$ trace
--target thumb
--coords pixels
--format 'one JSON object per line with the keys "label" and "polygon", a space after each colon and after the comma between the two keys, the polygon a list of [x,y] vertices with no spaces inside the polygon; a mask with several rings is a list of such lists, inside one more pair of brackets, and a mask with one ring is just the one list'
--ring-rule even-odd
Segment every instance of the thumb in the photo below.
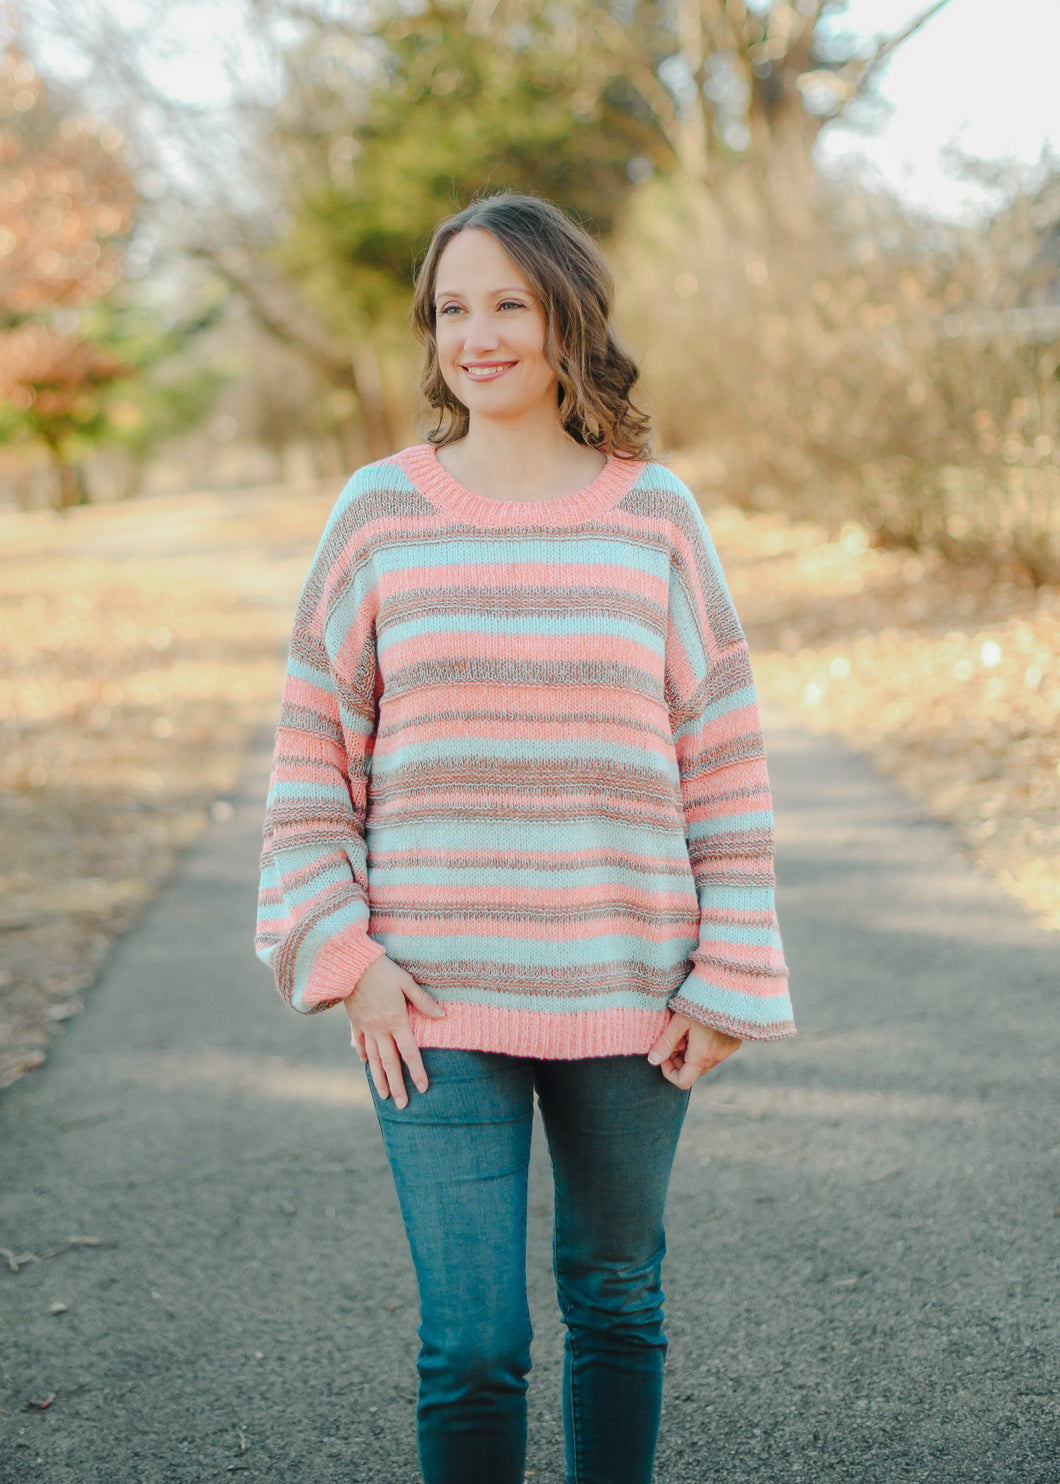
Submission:
{"label": "thumb", "polygon": [[687,1032],[687,1026],[677,1017],[672,1016],[670,1020],[656,1041],[648,1054],[648,1062],[653,1065],[659,1065],[670,1058],[674,1053]]}
{"label": "thumb", "polygon": [[443,1018],[445,1013],[441,1005],[420,985],[409,975],[408,983],[403,986],[404,995],[413,1005],[420,1012],[432,1018]]}

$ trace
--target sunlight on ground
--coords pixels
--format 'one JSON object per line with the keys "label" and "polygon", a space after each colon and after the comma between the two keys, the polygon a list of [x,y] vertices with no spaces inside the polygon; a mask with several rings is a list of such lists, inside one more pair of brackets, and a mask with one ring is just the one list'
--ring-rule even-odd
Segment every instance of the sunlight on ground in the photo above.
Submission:
{"label": "sunlight on ground", "polygon": [[164,1092],[186,1087],[208,1089],[227,1095],[340,1107],[373,1108],[373,1102],[361,1063],[351,1049],[349,1067],[346,1071],[306,1064],[296,1065],[282,1057],[240,1053],[211,1048],[174,1052],[143,1052],[111,1057],[108,1063],[115,1078],[129,1078],[149,1083]]}

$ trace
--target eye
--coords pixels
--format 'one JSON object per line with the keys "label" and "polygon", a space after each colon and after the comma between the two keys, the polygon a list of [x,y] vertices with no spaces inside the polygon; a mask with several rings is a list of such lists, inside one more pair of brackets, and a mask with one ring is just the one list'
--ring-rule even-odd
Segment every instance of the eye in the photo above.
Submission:
{"label": "eye", "polygon": [[450,309],[453,309],[459,311],[461,306],[451,303],[444,306],[437,311],[439,316],[447,316]]}
{"label": "eye", "polygon": [[516,308],[522,308],[526,306],[520,301],[510,300],[503,301],[499,307],[504,308],[508,306]]}

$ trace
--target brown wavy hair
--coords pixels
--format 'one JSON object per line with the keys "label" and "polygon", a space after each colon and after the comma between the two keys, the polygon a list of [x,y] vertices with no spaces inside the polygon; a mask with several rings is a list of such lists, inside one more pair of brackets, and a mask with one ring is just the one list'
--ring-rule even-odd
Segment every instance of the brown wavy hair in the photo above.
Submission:
{"label": "brown wavy hair", "polygon": [[416,274],[411,312],[412,329],[427,351],[419,386],[430,406],[440,412],[438,423],[427,436],[431,443],[444,446],[467,435],[470,413],[446,383],[439,366],[435,333],[435,292],[438,260],[451,238],[472,226],[490,231],[523,272],[543,307],[546,322],[545,357],[558,379],[557,400],[564,429],[576,442],[620,457],[651,459],[650,418],[631,403],[630,393],[639,375],[637,363],[617,341],[609,322],[614,308],[614,277],[597,243],[552,203],[532,195],[504,191],[476,199],[438,224]]}

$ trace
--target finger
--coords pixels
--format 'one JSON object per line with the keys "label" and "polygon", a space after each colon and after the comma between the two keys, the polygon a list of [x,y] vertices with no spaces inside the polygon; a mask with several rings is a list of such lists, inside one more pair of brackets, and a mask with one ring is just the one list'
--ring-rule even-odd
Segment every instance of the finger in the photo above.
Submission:
{"label": "finger", "polygon": [[365,1049],[363,1033],[354,1027],[351,1027],[351,1043],[362,1063],[367,1062],[367,1054]]}
{"label": "finger", "polygon": [[673,1056],[687,1034],[687,1030],[672,1019],[656,1041],[648,1054],[648,1062],[654,1065],[659,1065]]}
{"label": "finger", "polygon": [[386,1074],[381,1061],[377,1044],[374,1039],[366,1040],[366,1046],[370,1070],[373,1083],[380,1098],[385,1100],[389,1095],[389,1089]]}
{"label": "finger", "polygon": [[400,1058],[392,1036],[380,1047],[380,1057],[392,1096],[397,1107],[403,1108],[407,1105],[408,1099],[402,1073]]}
{"label": "finger", "polygon": [[445,1011],[439,1002],[435,999],[420,985],[416,981],[412,981],[404,990],[407,999],[422,1013],[433,1018],[444,1018]]}
{"label": "finger", "polygon": [[412,1036],[410,1032],[400,1033],[395,1037],[402,1057],[408,1068],[415,1085],[420,1093],[424,1093],[428,1086],[428,1080],[418,1045]]}
{"label": "finger", "polygon": [[686,1059],[675,1077],[675,1085],[685,1089],[690,1088],[698,1078],[718,1063],[712,1060]]}

